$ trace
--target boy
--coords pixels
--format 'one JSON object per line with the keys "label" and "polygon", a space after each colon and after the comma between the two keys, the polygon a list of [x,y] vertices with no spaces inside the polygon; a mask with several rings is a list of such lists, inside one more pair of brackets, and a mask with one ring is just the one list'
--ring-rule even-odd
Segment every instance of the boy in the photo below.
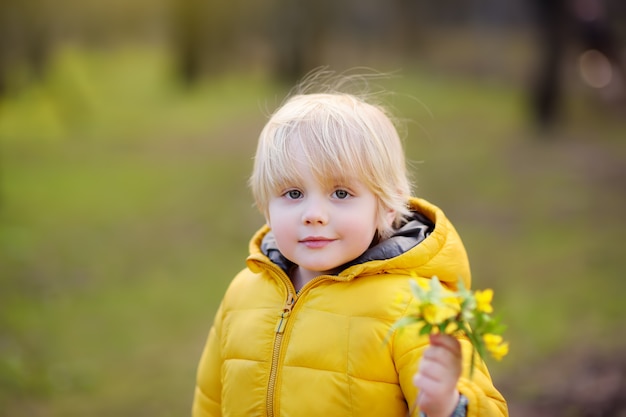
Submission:
{"label": "boy", "polygon": [[[459,278],[470,288],[470,272],[465,250],[456,231],[440,209],[423,200],[412,198],[401,141],[391,120],[381,108],[352,95],[332,92],[294,95],[269,119],[260,136],[250,184],[257,205],[268,221],[251,240],[247,267],[232,280],[218,311],[199,365],[193,416],[403,416],[425,413],[430,417],[469,416],[508,416],[506,402],[494,387],[484,362],[479,364],[471,380],[468,376],[471,348],[470,342],[445,335],[420,336],[415,332],[397,332],[385,343],[391,325],[405,314],[411,297],[408,280],[414,275],[424,280],[436,275],[445,286],[456,290]],[[407,302],[397,303],[398,294]]]}

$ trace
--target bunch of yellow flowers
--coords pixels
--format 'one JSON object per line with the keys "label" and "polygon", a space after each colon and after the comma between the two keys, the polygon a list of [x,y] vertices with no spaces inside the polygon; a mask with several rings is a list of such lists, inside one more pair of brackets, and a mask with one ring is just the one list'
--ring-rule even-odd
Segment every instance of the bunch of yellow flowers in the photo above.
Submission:
{"label": "bunch of yellow flowers", "polygon": [[404,328],[409,325],[420,324],[419,335],[425,335],[435,333],[440,333],[453,335],[464,334],[471,343],[474,350],[472,357],[470,372],[473,373],[476,352],[484,360],[487,353],[497,360],[501,360],[508,353],[509,345],[501,336],[505,328],[497,318],[492,317],[493,309],[491,304],[493,297],[493,290],[489,289],[472,292],[465,287],[460,280],[458,291],[454,292],[443,287],[438,278],[435,276],[430,279],[418,278],[410,280],[411,290],[417,302],[410,310],[408,314],[399,320],[392,326],[392,330]]}

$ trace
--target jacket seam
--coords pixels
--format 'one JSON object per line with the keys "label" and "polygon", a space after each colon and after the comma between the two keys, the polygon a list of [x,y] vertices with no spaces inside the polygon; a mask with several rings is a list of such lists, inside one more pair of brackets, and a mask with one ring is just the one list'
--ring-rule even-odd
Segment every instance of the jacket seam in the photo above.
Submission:
{"label": "jacket seam", "polygon": [[350,399],[350,410],[353,412],[350,414],[354,415],[354,411],[355,407],[354,405],[353,386],[353,378],[351,375],[349,351],[350,353],[350,338],[352,322],[352,317],[348,321],[348,328],[345,335],[346,339],[346,355],[345,359],[346,367],[346,375],[348,386],[348,391]]}

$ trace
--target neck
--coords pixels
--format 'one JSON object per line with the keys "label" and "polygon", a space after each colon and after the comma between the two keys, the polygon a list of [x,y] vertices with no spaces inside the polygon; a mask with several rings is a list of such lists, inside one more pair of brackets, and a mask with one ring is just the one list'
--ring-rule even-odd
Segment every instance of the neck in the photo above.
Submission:
{"label": "neck", "polygon": [[297,292],[298,291],[317,276],[324,273],[318,273],[313,271],[305,270],[298,266],[294,265],[289,272],[290,278]]}

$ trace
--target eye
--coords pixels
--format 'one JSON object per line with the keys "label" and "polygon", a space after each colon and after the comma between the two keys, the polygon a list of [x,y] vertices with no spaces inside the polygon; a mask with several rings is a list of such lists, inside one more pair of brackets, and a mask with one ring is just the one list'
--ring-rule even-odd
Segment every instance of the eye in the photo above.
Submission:
{"label": "eye", "polygon": [[292,199],[298,199],[302,197],[302,192],[298,190],[289,190],[284,194],[287,198]]}
{"label": "eye", "polygon": [[347,191],[342,189],[339,189],[335,191],[334,194],[338,199],[345,199],[349,197],[350,195],[351,194]]}

